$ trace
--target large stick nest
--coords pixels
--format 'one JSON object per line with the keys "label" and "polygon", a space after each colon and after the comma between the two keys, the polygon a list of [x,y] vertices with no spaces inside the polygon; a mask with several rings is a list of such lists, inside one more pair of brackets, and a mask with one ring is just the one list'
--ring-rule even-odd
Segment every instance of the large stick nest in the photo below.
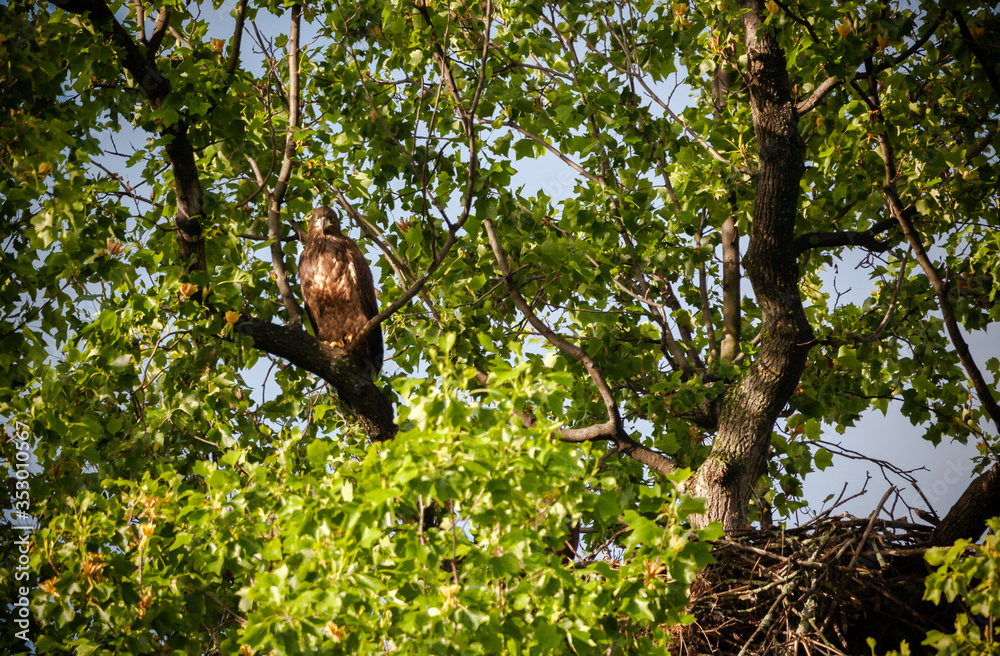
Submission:
{"label": "large stick nest", "polygon": [[675,655],[718,654],[745,656],[760,654],[797,654],[852,655],[873,653],[865,640],[870,636],[877,640],[876,653],[900,648],[900,641],[906,639],[915,654],[923,653],[920,644],[929,629],[953,632],[956,607],[937,607],[923,601],[924,580],[929,570],[922,557],[930,547],[931,527],[896,520],[861,519],[848,516],[818,518],[795,529],[754,532],[717,541],[713,554],[718,562],[706,569],[692,588],[689,612],[696,618],[692,624],[673,629]]}

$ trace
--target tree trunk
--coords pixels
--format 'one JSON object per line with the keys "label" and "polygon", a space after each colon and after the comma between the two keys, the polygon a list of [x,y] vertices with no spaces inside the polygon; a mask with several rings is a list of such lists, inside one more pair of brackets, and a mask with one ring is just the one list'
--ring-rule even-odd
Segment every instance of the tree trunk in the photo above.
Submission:
{"label": "tree trunk", "polygon": [[1000,515],[1000,464],[994,464],[991,468],[972,482],[934,530],[931,541],[937,546],[949,546],[959,539],[977,540],[985,531],[987,519]]}
{"label": "tree trunk", "polygon": [[755,180],[755,194],[749,246],[743,264],[761,310],[762,324],[761,346],[755,362],[741,382],[727,392],[720,415],[719,429],[710,457],[697,471],[688,492],[706,499],[706,513],[694,520],[700,525],[719,520],[726,530],[746,528],[748,506],[754,485],[766,469],[766,461],[773,425],[796,387],[805,366],[806,357],[814,339],[802,305],[798,287],[799,276],[793,237],[799,197],[799,183],[804,167],[804,146],[797,129],[798,118],[791,98],[784,54],[770,29],[761,29],[761,7],[757,1],[741,2],[740,7],[752,10],[743,15],[748,62],[746,74],[758,147],[759,165]]}

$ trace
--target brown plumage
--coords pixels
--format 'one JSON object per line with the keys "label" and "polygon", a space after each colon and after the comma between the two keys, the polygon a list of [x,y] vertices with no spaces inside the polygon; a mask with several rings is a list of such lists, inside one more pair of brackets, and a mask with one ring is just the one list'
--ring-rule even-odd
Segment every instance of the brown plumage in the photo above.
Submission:
{"label": "brown plumage", "polygon": [[333,345],[343,347],[352,353],[358,365],[377,375],[381,370],[383,359],[383,340],[380,326],[376,326],[360,345],[353,343],[353,338],[369,319],[378,314],[378,304],[372,274],[367,261],[355,242],[341,232],[339,217],[331,208],[323,206],[314,210],[299,262],[299,273],[306,310],[318,338]]}

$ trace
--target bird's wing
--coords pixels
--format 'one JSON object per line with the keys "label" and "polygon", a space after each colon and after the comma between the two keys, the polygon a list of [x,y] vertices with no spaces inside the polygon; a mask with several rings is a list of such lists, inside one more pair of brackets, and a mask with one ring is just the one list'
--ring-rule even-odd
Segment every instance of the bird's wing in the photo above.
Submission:
{"label": "bird's wing", "polygon": [[373,278],[369,265],[359,247],[352,240],[351,245],[351,259],[349,268],[356,288],[359,292],[360,301],[367,318],[370,319],[378,314],[379,310],[377,296],[374,285]]}
{"label": "bird's wing", "polygon": [[317,252],[314,243],[308,239],[300,257],[298,270],[304,307],[313,331],[314,336],[319,337],[319,327],[312,307],[315,294],[311,292],[312,282],[316,274],[317,264]]}

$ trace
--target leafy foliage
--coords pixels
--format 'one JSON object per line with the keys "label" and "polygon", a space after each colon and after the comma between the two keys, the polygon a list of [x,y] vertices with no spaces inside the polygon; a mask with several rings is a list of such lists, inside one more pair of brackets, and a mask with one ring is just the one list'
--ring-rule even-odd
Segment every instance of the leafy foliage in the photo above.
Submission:
{"label": "leafy foliage", "polygon": [[941,604],[942,597],[950,603],[960,599],[970,614],[959,613],[955,623],[955,633],[948,634],[935,630],[928,633],[926,643],[932,646],[941,654],[988,654],[994,651],[998,635],[993,623],[1000,613],[1000,604],[995,593],[1000,565],[1000,535],[1000,520],[990,520],[990,530],[980,544],[971,544],[966,540],[959,540],[951,547],[929,551],[926,557],[927,562],[939,568],[926,579],[925,599]]}
{"label": "leafy foliage", "polygon": [[[719,412],[772,338],[760,289],[723,286],[724,229],[752,234],[760,159],[750,93],[744,81],[712,94],[717,68],[748,75],[744,11],[731,3],[321,2],[293,8],[292,29],[283,3],[145,3],[17,0],[0,7],[0,214],[4,244],[0,285],[0,413],[33,439],[32,636],[38,653],[127,653],[663,653],[673,624],[688,622],[686,594],[720,532],[684,487],[716,443]],[[947,300],[964,330],[979,330],[1000,320],[995,65],[980,55],[998,18],[987,4],[961,3],[952,22],[932,2],[909,8],[804,0],[791,7],[769,2],[754,9],[785,54],[788,81],[803,112],[795,117],[806,155],[794,220],[799,295],[815,337],[803,375],[781,402],[750,517],[772,509],[785,518],[802,505],[801,478],[833,462],[814,442],[826,432],[848,430],[864,413],[897,405],[928,440],[976,440],[986,469],[998,450],[982,401],[970,392],[968,369],[952,347],[938,299],[891,219],[884,188],[895,183],[948,286]],[[298,226],[317,204],[339,205],[376,268],[383,309],[410,291],[414,298],[382,323],[391,357],[378,388],[396,404],[398,436],[370,445],[330,382],[271,354],[245,329],[249,319],[293,325]],[[855,243],[867,253],[860,269],[868,297],[839,297],[829,272]],[[734,300],[743,326],[731,358],[721,348],[727,300]],[[887,183],[878,136],[891,138],[899,174]],[[578,439],[571,430],[614,429]]]}

